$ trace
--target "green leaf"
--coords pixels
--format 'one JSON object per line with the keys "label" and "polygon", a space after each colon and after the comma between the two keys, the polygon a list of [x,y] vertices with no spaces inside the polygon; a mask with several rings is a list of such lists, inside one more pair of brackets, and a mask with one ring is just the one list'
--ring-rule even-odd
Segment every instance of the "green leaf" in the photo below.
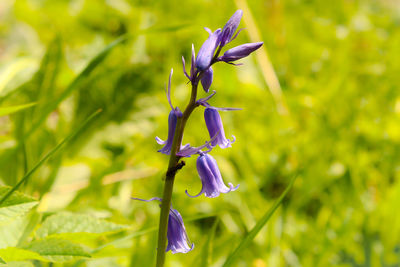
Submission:
{"label": "green leaf", "polygon": [[37,231],[37,236],[40,238],[59,234],[72,233],[85,233],[100,234],[109,233],[121,230],[127,227],[126,226],[117,224],[100,219],[94,217],[89,215],[83,214],[75,214],[66,212],[62,212],[48,217],[42,225]]}
{"label": "green leaf", "polygon": [[29,103],[27,104],[14,106],[6,107],[0,107],[0,116],[3,116],[11,114],[19,111],[33,106],[37,104],[35,103]]}
{"label": "green leaf", "polygon": [[43,239],[33,242],[28,246],[25,249],[35,252],[46,259],[50,261],[57,262],[61,262],[73,260],[77,257],[90,257],[90,254],[81,246],[70,241],[61,239],[53,238],[49,238],[47,239]]}
{"label": "green leaf", "polygon": [[26,261],[24,262],[18,261],[14,262],[9,262],[7,263],[7,267],[36,267],[31,263],[33,262]]}
{"label": "green leaf", "polygon": [[297,175],[292,178],[292,179],[290,183],[285,190],[280,196],[279,198],[274,204],[261,218],[256,224],[253,228],[244,238],[236,248],[227,258],[223,266],[223,267],[227,266],[231,266],[238,256],[239,256],[243,249],[245,249],[255,237],[258,233],[269,220],[277,208],[279,207],[287,193],[289,192],[292,187],[297,176]]}
{"label": "green leaf", "polygon": [[14,247],[7,247],[9,248],[0,249],[0,256],[7,262],[14,261],[35,260],[47,261],[46,259],[35,252],[23,249]]}
{"label": "green leaf", "polygon": [[12,218],[4,223],[0,224],[0,249],[10,247],[16,247],[20,242],[24,235],[26,229],[30,222],[30,216],[28,215],[24,215],[26,216],[21,216]]}
{"label": "green leaf", "polygon": [[86,125],[96,117],[101,111],[102,110],[98,110],[92,114],[83,122],[81,126],[71,133],[56,146],[47,154],[28,172],[25,175],[20,181],[5,194],[0,198],[0,208],[4,202],[13,194],[13,192],[17,190],[23,183],[27,181],[30,176],[49,158],[56,152],[63,147],[63,145],[76,136],[84,129]]}
{"label": "green leaf", "polygon": [[6,263],[0,256],[0,264],[6,264]]}
{"label": "green leaf", "polygon": [[[39,203],[32,197],[26,195],[19,192],[13,192],[4,202],[0,204],[0,224],[13,218],[23,215],[30,210]],[[11,187],[0,186],[0,199],[2,198],[10,191]]]}

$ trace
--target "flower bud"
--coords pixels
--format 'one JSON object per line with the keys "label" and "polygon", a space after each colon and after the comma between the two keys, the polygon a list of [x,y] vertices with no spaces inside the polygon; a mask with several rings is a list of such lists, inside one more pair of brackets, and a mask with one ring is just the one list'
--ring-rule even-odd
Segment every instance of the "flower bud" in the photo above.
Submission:
{"label": "flower bud", "polygon": [[247,43],[233,48],[226,51],[223,56],[219,57],[218,60],[226,62],[230,62],[235,61],[248,56],[249,54],[253,52],[259,48],[263,45],[263,42],[259,42],[255,43]]}
{"label": "flower bud", "polygon": [[242,10],[237,10],[227,22],[222,30],[221,35],[221,41],[220,46],[222,47],[224,46],[232,40],[233,35],[238,27],[239,24],[242,16],[243,14]]}
{"label": "flower bud", "polygon": [[213,71],[211,67],[209,67],[204,73],[201,79],[201,83],[203,87],[204,91],[208,93],[213,80]]}
{"label": "flower bud", "polygon": [[196,58],[196,68],[201,71],[203,71],[207,69],[210,65],[215,51],[219,44],[220,38],[221,29],[217,29],[216,31],[212,33],[210,29],[206,29],[209,33],[210,34],[208,38],[203,44],[200,49]]}

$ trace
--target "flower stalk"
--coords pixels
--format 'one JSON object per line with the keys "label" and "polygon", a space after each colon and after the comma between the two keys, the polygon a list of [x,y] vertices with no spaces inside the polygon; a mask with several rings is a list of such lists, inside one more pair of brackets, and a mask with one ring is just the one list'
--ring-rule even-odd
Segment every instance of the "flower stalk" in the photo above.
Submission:
{"label": "flower stalk", "polygon": [[168,169],[166,173],[163,195],[162,199],[160,216],[158,236],[157,254],[157,258],[156,267],[163,267],[165,262],[165,258],[167,243],[167,239],[168,219],[171,202],[173,187],[175,176],[178,170],[184,166],[178,162],[182,158],[176,155],[181,143],[182,143],[183,135],[187,120],[193,111],[198,105],[196,102],[197,94],[197,90],[198,84],[201,74],[193,79],[192,84],[191,97],[189,102],[181,117],[178,118],[177,124],[170,155]]}

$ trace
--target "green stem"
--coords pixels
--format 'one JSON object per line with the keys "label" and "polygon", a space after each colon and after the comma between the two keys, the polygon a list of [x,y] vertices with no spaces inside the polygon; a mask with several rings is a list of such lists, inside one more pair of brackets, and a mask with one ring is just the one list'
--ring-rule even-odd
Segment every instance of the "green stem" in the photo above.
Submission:
{"label": "green stem", "polygon": [[187,121],[189,117],[193,111],[197,106],[196,102],[198,82],[201,76],[201,74],[195,78],[192,83],[192,88],[191,97],[189,102],[184,112],[183,113],[182,117],[178,118],[175,133],[171,150],[168,168],[166,175],[164,189],[161,206],[160,218],[158,235],[157,256],[157,260],[156,267],[163,267],[165,262],[165,258],[167,242],[167,234],[169,213],[171,202],[174,181],[176,173],[179,168],[179,163],[180,157],[176,155],[180,148],[182,142],[184,130]]}

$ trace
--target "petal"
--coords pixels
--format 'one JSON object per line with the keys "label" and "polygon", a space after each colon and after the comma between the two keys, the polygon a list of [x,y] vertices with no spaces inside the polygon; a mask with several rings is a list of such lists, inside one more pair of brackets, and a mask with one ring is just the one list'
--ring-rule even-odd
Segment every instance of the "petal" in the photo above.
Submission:
{"label": "petal", "polygon": [[195,198],[199,196],[204,193],[203,190],[203,188],[198,194],[193,196],[188,193],[188,190],[185,190],[186,195],[191,198]]}
{"label": "petal", "polygon": [[164,141],[157,136],[155,138],[157,143],[161,145],[163,145],[168,141]]}

